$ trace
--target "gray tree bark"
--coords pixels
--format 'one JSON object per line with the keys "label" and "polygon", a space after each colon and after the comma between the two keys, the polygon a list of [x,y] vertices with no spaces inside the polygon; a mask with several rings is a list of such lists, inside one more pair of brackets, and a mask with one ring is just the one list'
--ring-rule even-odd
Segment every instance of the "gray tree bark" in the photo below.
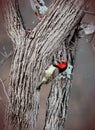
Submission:
{"label": "gray tree bark", "polygon": [[[11,71],[9,89],[9,104],[8,109],[6,115],[6,129],[9,130],[11,126],[13,130],[34,130],[36,127],[40,104],[39,103],[40,95],[40,91],[36,91],[36,87],[41,79],[43,73],[48,66],[58,59],[58,60],[63,59],[68,60],[66,61],[74,67],[75,56],[75,52],[77,44],[76,39],[77,29],[80,22],[84,14],[83,10],[85,8],[84,4],[85,0],[57,0],[51,5],[46,14],[34,29],[30,33],[25,29],[21,15],[19,10],[18,1],[16,0],[2,0],[2,5],[3,5],[6,27],[8,33],[14,44],[16,44],[16,48],[14,54],[13,62],[11,67]],[[64,125],[67,115],[67,110],[70,93],[71,88],[72,84],[72,75],[70,79],[69,79],[66,74],[64,78],[59,75],[52,81],[51,90],[48,97],[47,102],[47,109],[45,122],[43,130],[57,130],[61,129]]]}

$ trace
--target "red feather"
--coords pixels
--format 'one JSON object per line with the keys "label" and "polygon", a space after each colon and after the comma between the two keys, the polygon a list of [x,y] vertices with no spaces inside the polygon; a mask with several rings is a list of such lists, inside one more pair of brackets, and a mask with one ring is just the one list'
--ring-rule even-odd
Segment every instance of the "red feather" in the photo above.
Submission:
{"label": "red feather", "polygon": [[67,68],[67,64],[65,63],[61,64],[56,64],[56,66],[60,69],[66,69]]}
{"label": "red feather", "polygon": [[59,68],[60,70],[64,71],[67,67],[67,62],[65,60],[61,60],[61,62],[56,64],[55,66]]}

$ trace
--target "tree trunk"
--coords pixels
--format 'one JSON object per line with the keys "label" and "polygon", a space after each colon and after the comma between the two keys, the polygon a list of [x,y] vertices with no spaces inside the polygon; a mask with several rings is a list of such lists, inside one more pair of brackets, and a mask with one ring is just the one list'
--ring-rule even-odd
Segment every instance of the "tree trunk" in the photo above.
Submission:
{"label": "tree trunk", "polygon": [[[51,6],[46,14],[35,28],[29,33],[25,30],[18,6],[18,1],[13,2],[12,0],[6,0],[6,2],[2,1],[3,5],[5,8],[5,17],[7,30],[9,35],[12,40],[16,45],[16,48],[13,61],[11,68],[10,82],[9,87],[9,108],[6,115],[7,122],[6,129],[10,129],[10,125],[14,130],[34,130],[36,126],[38,114],[39,107],[40,91],[36,91],[36,87],[41,79],[43,73],[48,66],[58,59],[58,60],[63,59],[68,60],[66,61],[74,67],[75,53],[77,43],[75,37],[76,31],[80,22],[80,21],[83,16],[84,4],[84,0],[56,0]],[[48,97],[46,117],[45,121],[44,130],[58,130],[63,127],[66,119],[68,103],[70,94],[70,90],[72,85],[72,77],[68,78],[67,74],[63,77],[60,75],[58,76],[52,81],[51,90]]]}

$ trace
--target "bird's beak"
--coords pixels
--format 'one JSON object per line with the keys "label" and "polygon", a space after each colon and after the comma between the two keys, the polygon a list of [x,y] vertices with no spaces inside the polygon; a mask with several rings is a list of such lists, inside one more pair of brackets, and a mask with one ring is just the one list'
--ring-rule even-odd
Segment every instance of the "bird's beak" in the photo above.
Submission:
{"label": "bird's beak", "polygon": [[54,65],[60,64],[60,62],[61,61],[58,60],[54,61]]}
{"label": "bird's beak", "polygon": [[58,63],[61,64],[63,63],[59,60],[56,60],[57,65]]}

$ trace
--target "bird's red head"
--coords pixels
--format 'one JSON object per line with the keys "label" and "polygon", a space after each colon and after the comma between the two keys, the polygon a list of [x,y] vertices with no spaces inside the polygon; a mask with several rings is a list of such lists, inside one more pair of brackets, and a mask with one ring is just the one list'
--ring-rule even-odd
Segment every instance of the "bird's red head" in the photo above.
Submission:
{"label": "bird's red head", "polygon": [[57,67],[60,71],[60,72],[64,72],[62,71],[66,70],[67,66],[67,64],[66,60],[61,60],[61,61],[53,66]]}

